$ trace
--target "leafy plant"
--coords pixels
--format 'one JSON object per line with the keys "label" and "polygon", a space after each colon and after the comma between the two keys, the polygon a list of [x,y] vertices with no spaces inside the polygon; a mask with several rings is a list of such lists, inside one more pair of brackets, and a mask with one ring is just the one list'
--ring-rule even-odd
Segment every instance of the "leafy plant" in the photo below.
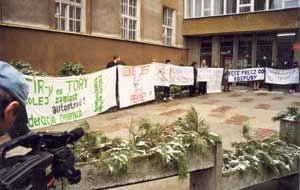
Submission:
{"label": "leafy plant", "polygon": [[100,171],[106,175],[118,175],[127,174],[129,166],[135,158],[150,158],[155,157],[159,159],[163,167],[170,168],[176,170],[181,178],[186,177],[187,171],[187,153],[189,149],[199,154],[204,155],[207,153],[209,146],[214,144],[220,140],[218,136],[209,132],[204,120],[200,119],[195,109],[191,108],[184,117],[180,118],[174,124],[167,126],[163,126],[157,123],[154,123],[147,119],[142,118],[132,122],[129,131],[129,141],[118,139],[109,139],[99,132],[88,133],[76,143],[74,147],[73,147],[77,162],[93,162]]}
{"label": "leafy plant", "polygon": [[86,72],[84,68],[80,63],[73,61],[69,61],[65,62],[59,70],[58,73],[59,76],[66,76],[81,75],[86,74]]}
{"label": "leafy plant", "polygon": [[10,63],[11,65],[17,69],[17,70],[25,75],[38,76],[47,76],[47,73],[36,70],[35,70],[31,67],[30,63],[23,60],[17,59],[16,60],[12,60]]}
{"label": "leafy plant", "polygon": [[293,120],[296,121],[300,121],[300,111],[299,107],[293,106],[288,106],[286,110],[279,113],[271,119],[273,119],[273,121],[277,121],[283,119]]}

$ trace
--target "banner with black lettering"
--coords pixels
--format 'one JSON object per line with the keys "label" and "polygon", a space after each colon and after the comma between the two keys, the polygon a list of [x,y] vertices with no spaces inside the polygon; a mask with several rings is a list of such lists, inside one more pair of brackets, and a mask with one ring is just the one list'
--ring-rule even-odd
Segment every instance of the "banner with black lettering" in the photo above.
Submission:
{"label": "banner with black lettering", "polygon": [[33,129],[42,127],[51,126],[58,124],[77,120],[96,115],[105,111],[117,105],[116,98],[116,67],[115,67],[98,72],[81,76],[61,77],[48,77],[24,76],[30,88],[29,97],[26,104],[29,121],[29,127]]}
{"label": "banner with black lettering", "polygon": [[267,83],[284,85],[289,84],[298,84],[299,82],[299,68],[289,69],[278,69],[266,68],[266,77],[265,82]]}
{"label": "banner with black lettering", "polygon": [[150,65],[148,64],[149,65],[131,66],[118,66],[119,86],[119,92],[120,108],[122,108],[142,103],[153,100],[155,99],[154,84],[153,76],[151,72],[150,71]]}
{"label": "banner with black lettering", "polygon": [[253,81],[264,80],[265,70],[264,68],[250,68],[246,69],[229,69],[228,77],[228,81],[231,82],[242,82]]}
{"label": "banner with black lettering", "polygon": [[157,86],[170,86],[170,78],[171,66],[170,64],[158,63],[151,63],[150,66],[150,71],[153,77],[154,85]]}
{"label": "banner with black lettering", "polygon": [[193,67],[187,66],[180,66],[172,65],[170,71],[170,84],[175,85],[182,86],[186,86],[193,85],[194,81]]}
{"label": "banner with black lettering", "polygon": [[173,85],[182,86],[186,86],[193,85],[193,76],[194,78],[193,72],[193,68],[189,66],[179,66],[170,64],[158,63],[152,63],[151,65],[150,63],[150,68],[152,76],[154,83],[155,86],[168,86]]}
{"label": "banner with black lettering", "polygon": [[216,93],[221,92],[222,79],[223,75],[223,68],[198,68],[197,73],[197,81],[200,82],[206,81],[207,83],[207,93]]}

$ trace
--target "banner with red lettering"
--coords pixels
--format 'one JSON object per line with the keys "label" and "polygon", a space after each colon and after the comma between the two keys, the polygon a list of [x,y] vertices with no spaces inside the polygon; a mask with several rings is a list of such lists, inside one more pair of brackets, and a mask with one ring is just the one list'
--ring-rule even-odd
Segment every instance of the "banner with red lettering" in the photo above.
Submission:
{"label": "banner with red lettering", "polygon": [[154,82],[152,73],[150,71],[150,65],[148,64],[149,65],[131,66],[118,66],[118,74],[119,80],[118,84],[119,90],[119,94],[120,108],[128,107],[134,105],[142,103],[153,100],[155,99]]}

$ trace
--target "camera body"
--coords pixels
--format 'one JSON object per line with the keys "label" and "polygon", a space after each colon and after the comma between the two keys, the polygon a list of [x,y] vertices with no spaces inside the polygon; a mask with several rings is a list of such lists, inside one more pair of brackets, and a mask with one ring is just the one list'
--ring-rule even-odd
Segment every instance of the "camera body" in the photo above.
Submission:
{"label": "camera body", "polygon": [[[0,146],[0,190],[47,190],[53,188],[55,180],[65,177],[68,180],[69,184],[75,184],[80,182],[81,176],[80,170],[74,169],[75,159],[71,151],[66,144],[70,144],[78,140],[84,133],[83,129],[79,128],[67,133],[68,132],[58,133],[38,133],[30,132],[22,136],[13,139],[1,145]],[[31,148],[31,151],[25,155],[6,158],[6,153],[18,146],[21,146]]]}

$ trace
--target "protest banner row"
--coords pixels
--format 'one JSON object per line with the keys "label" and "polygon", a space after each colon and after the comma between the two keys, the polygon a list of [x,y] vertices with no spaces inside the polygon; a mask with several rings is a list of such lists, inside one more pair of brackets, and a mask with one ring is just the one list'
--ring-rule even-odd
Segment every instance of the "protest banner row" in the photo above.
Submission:
{"label": "protest banner row", "polygon": [[[193,67],[185,66],[177,66],[168,64],[156,63],[155,63],[150,65],[150,69],[153,75],[154,81],[154,85],[157,86],[171,86],[169,85],[186,86],[193,85],[194,83],[194,74]],[[223,74],[223,68],[198,68],[197,71],[197,82],[206,81],[207,83],[207,93],[214,93],[221,92],[221,86]]]}
{"label": "protest banner row", "polygon": [[[51,126],[58,124],[77,120],[93,116],[108,110],[109,108],[117,106],[116,88],[117,82],[116,78],[118,72],[118,84],[119,104],[120,108],[124,108],[153,100],[155,99],[155,86],[168,86],[173,85],[186,86],[193,85],[195,80],[198,82],[207,81],[207,93],[214,93],[221,92],[221,86],[223,74],[223,68],[199,68],[197,71],[197,79],[194,79],[194,72],[193,67],[169,65],[171,64],[152,63],[152,64],[136,66],[122,66],[114,67],[101,71],[85,75],[68,77],[47,77],[25,76],[30,88],[29,97],[27,101],[27,106],[29,122],[29,127],[33,129],[42,127]],[[299,83],[299,68],[293,69],[282,70],[266,68],[252,68],[254,69],[234,70],[229,70],[229,81],[233,82],[263,80],[265,79],[267,83],[282,84]]]}

